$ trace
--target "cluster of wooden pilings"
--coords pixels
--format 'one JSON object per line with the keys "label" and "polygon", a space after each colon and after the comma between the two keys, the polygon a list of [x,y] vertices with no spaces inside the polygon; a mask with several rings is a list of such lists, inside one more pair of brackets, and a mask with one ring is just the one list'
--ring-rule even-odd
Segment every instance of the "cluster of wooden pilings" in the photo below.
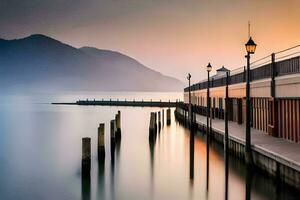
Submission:
{"label": "cluster of wooden pilings", "polygon": [[[115,119],[110,121],[110,138],[111,158],[111,162],[114,163],[115,157],[115,148],[117,144],[120,144],[121,140],[121,113],[119,110],[118,112],[115,116]],[[87,137],[83,137],[85,138],[82,138],[82,175],[84,176],[88,176],[90,175],[91,165],[91,138]],[[105,125],[104,123],[100,123],[98,129],[98,143],[97,147],[98,153],[98,161],[103,164],[105,161],[106,152],[105,149]]]}
{"label": "cluster of wooden pilings", "polygon": [[[165,111],[163,108],[161,111],[155,112],[151,112],[150,115],[149,133],[149,141],[155,141],[157,132],[161,130],[161,129],[165,124]],[[171,110],[169,107],[166,111],[166,125],[170,125],[171,123]]]}

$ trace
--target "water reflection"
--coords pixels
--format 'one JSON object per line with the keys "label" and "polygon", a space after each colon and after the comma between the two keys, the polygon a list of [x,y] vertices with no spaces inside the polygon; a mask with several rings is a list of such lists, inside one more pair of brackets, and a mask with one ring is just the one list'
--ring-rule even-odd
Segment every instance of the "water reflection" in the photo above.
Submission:
{"label": "water reflection", "polygon": [[82,200],[90,200],[91,198],[91,179],[90,174],[83,174],[81,180],[81,192]]}
{"label": "water reflection", "polygon": [[194,130],[193,125],[191,125],[190,132],[190,146],[189,144],[190,148],[189,150],[190,154],[190,161],[189,159],[190,164],[189,162],[190,168],[190,180],[193,180],[194,178]]}
{"label": "water reflection", "polygon": [[252,170],[252,166],[250,165],[246,165],[246,179],[245,188],[246,186],[245,192],[246,190],[245,198],[246,200],[250,200],[251,198],[251,194],[252,178],[253,175]]}
{"label": "water reflection", "polygon": [[105,199],[105,162],[104,164],[103,160],[98,160],[98,184],[97,195],[97,199]]}

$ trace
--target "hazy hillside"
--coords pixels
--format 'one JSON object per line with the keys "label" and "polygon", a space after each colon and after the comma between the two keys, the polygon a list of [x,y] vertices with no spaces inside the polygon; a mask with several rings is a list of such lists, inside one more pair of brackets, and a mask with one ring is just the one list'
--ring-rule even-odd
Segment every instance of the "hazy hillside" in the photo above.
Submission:
{"label": "hazy hillside", "polygon": [[180,81],[171,77],[165,76],[160,73],[146,67],[137,61],[130,57],[117,52],[106,50],[101,50],[89,47],[85,47],[78,49],[43,35],[32,35],[23,39],[11,40],[6,40],[0,39],[0,78],[1,90],[18,90],[41,91],[78,91],[82,90],[93,91],[169,91],[182,90],[183,86]]}

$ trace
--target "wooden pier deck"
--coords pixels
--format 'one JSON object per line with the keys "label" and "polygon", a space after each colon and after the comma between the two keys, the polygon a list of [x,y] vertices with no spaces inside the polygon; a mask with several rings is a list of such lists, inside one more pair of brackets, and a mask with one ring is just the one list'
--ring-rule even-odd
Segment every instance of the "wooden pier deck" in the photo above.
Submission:
{"label": "wooden pier deck", "polygon": [[71,105],[90,106],[121,106],[140,107],[176,107],[177,103],[179,103],[180,102],[168,101],[142,101],[144,100],[139,101],[131,100],[133,101],[122,100],[124,101],[114,100],[79,100],[79,101],[72,103],[53,103],[51,104],[58,105]]}

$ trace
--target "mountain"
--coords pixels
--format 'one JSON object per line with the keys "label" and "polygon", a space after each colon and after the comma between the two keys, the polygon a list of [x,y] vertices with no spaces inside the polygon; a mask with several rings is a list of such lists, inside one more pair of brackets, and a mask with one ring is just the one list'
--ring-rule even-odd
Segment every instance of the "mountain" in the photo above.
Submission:
{"label": "mountain", "polygon": [[25,38],[12,40],[8,40],[0,39],[0,82],[2,90],[49,91],[53,92],[60,91],[157,91],[177,91],[182,90],[183,86],[182,82],[174,78],[164,75],[145,66],[134,59],[118,52],[107,50],[102,50],[90,47],[76,48],[46,36],[37,34]]}

